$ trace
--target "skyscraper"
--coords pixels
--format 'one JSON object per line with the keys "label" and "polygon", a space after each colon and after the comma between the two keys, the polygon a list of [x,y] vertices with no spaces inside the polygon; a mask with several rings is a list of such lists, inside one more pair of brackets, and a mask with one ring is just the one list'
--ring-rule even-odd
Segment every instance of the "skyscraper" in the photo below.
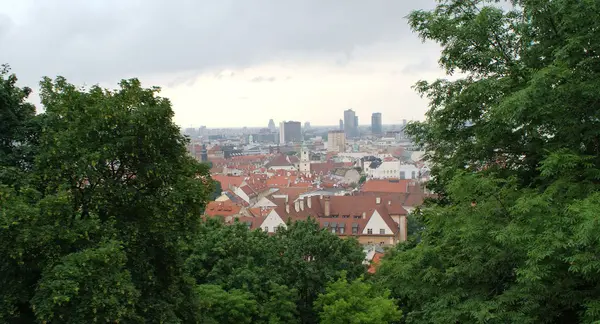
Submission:
{"label": "skyscraper", "polygon": [[276,129],[275,123],[274,123],[273,119],[270,119],[268,125],[268,129],[271,131],[275,131]]}
{"label": "skyscraper", "polygon": [[291,142],[302,142],[302,136],[301,123],[297,121],[292,121],[286,122],[284,121],[280,123],[280,144],[283,144]]}
{"label": "skyscraper", "polygon": [[343,119],[340,119],[339,122],[339,130],[345,131],[344,130],[344,123]]}
{"label": "skyscraper", "polygon": [[344,111],[344,130],[346,134],[347,137],[355,137],[358,135],[357,126],[357,118],[355,112],[351,109],[349,109]]}
{"label": "skyscraper", "polygon": [[382,114],[380,113],[373,113],[372,116],[371,125],[371,129],[373,134],[381,134],[382,132]]}

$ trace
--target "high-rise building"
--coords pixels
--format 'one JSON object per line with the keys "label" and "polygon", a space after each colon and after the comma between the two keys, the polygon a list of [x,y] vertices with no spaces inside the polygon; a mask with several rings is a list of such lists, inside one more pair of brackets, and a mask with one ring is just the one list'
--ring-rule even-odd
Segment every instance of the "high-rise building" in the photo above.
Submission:
{"label": "high-rise building", "polygon": [[340,119],[339,122],[339,130],[344,131],[344,123],[343,119]]}
{"label": "high-rise building", "polygon": [[275,131],[276,129],[275,123],[274,123],[273,119],[270,119],[268,125],[268,129],[271,131]]}
{"label": "high-rise building", "polygon": [[290,121],[288,122],[284,121],[280,123],[280,144],[290,143],[291,142],[302,142],[302,134],[301,123],[297,121]]}
{"label": "high-rise building", "polygon": [[382,132],[382,114],[380,113],[374,113],[372,114],[371,125],[371,129],[373,134],[381,134]]}
{"label": "high-rise building", "polygon": [[328,151],[337,152],[345,152],[346,148],[346,140],[344,131],[340,130],[333,130],[328,132],[327,149]]}
{"label": "high-rise building", "polygon": [[357,117],[355,113],[352,109],[349,109],[344,111],[344,130],[346,134],[346,136],[350,137],[354,137],[358,136],[357,119]]}
{"label": "high-rise building", "polygon": [[281,121],[283,122],[280,122],[279,133],[279,144],[284,144],[286,143],[285,138],[285,121]]}

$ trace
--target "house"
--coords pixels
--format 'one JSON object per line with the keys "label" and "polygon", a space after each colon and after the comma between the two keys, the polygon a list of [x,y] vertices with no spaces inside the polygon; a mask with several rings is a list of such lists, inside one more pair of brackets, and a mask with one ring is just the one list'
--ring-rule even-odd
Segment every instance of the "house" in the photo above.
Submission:
{"label": "house", "polygon": [[279,201],[278,206],[271,210],[260,227],[269,232],[275,232],[279,226],[285,227],[288,221],[306,220],[310,217],[314,218],[322,228],[326,229],[341,237],[356,237],[361,244],[368,244],[391,245],[401,241],[405,241],[407,237],[407,211],[402,207],[400,197],[389,196],[383,197],[366,195],[368,196],[312,196],[300,198],[294,201]]}
{"label": "house", "polygon": [[361,189],[362,192],[388,193],[405,193],[409,192],[411,186],[416,186],[419,184],[413,180],[387,179],[368,179],[363,185]]}
{"label": "house", "polygon": [[287,170],[294,171],[298,169],[299,159],[298,157],[284,154],[276,154],[270,161],[266,163],[265,168],[272,170]]}
{"label": "house", "polygon": [[359,181],[361,176],[359,172],[356,169],[352,168],[336,168],[332,173],[332,177],[339,181],[342,184],[358,184]]}

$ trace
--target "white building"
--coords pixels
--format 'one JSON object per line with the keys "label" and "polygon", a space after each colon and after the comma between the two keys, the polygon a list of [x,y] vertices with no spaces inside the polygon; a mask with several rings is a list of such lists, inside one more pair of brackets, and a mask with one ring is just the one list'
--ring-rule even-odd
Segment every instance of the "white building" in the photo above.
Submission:
{"label": "white building", "polygon": [[387,179],[391,178],[396,179],[418,179],[420,175],[420,169],[416,166],[412,164],[403,164],[397,160],[392,161],[384,161],[380,164],[373,168],[371,168],[371,163],[366,162],[364,166],[364,171],[369,178],[378,179]]}
{"label": "white building", "polygon": [[301,149],[301,155],[299,163],[299,172],[303,173],[304,174],[310,174],[311,169],[310,165],[310,161],[309,150],[303,145]]}

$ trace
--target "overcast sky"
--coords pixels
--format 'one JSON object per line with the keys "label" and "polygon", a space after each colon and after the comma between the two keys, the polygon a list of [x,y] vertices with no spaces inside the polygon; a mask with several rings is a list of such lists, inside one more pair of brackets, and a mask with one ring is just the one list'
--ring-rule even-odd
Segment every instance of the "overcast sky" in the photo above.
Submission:
{"label": "overcast sky", "polygon": [[145,86],[159,85],[163,88],[162,95],[172,99],[175,112],[175,121],[183,127],[205,125],[209,127],[267,126],[268,119],[308,121],[315,125],[336,125],[346,109],[351,108],[357,111],[360,124],[369,124],[372,112],[381,112],[384,124],[399,122],[403,119],[422,119],[428,104],[410,88],[418,79],[432,79],[441,75],[437,62],[439,51],[435,44],[424,44],[410,31],[405,17],[413,9],[433,7],[432,0],[135,0],[0,0],[0,63],[9,63],[23,85],[36,87],[41,77],[61,75],[76,84],[99,84],[112,88],[123,78],[138,77]]}

